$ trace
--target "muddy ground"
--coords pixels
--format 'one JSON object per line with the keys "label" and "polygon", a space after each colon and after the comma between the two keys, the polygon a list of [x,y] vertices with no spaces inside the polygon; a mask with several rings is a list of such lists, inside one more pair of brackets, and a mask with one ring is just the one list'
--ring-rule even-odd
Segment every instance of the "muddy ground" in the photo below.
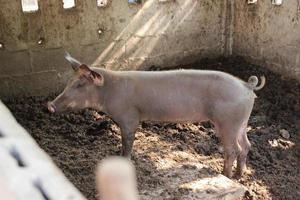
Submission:
{"label": "muddy ground", "polygon": [[[247,191],[243,199],[298,199],[300,195],[300,149],[299,145],[300,139],[299,131],[300,127],[300,86],[298,81],[285,79],[263,68],[249,64],[239,58],[229,59],[208,60],[192,65],[179,67],[185,68],[214,69],[229,72],[245,80],[251,75],[265,75],[267,79],[267,85],[262,90],[257,92],[257,99],[250,119],[248,136],[252,144],[252,148],[249,154],[247,175],[237,181],[247,187]],[[87,110],[78,113],[60,114],[48,114],[44,104],[55,95],[49,97],[22,97],[5,102],[19,122],[23,125],[81,192],[90,200],[96,199],[97,195],[94,182],[94,170],[98,161],[110,155],[119,155],[121,147],[120,134],[118,127],[109,118],[102,114],[98,115],[95,111]],[[138,185],[141,195],[160,195],[160,199],[184,199],[184,192],[172,187],[176,181],[176,176],[188,181],[192,178],[198,177],[206,173],[198,172],[197,163],[209,166],[200,169],[212,174],[221,173],[223,162],[222,155],[218,150],[218,141],[209,123],[199,124],[166,124],[142,123],[137,132],[134,146],[133,161],[137,169]],[[289,131],[283,137],[283,129]],[[152,66],[152,71],[160,68]],[[180,168],[176,163],[183,163]],[[175,175],[168,174],[175,171]]]}

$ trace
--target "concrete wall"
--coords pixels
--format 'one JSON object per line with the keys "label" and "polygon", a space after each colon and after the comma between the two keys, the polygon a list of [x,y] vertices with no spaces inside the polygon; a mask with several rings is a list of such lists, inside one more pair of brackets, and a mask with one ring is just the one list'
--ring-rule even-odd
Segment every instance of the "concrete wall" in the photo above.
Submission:
{"label": "concrete wall", "polygon": [[[106,8],[97,8],[96,0],[84,1],[76,1],[76,7],[69,10],[63,9],[61,0],[45,1],[39,1],[39,11],[32,13],[22,13],[20,0],[0,0],[0,43],[3,43],[5,48],[0,51],[0,98],[6,98],[21,95],[44,95],[62,89],[71,73],[71,69],[63,57],[64,51],[69,51],[73,56],[86,63],[118,70],[123,69],[145,69],[152,65],[169,66],[191,63],[203,58],[221,56],[227,49],[225,42],[227,29],[225,25],[226,19],[226,0],[179,0],[162,3],[157,0],[147,0],[139,5],[129,5],[126,0],[112,0]],[[43,39],[42,44],[38,45],[39,38]]]}
{"label": "concrete wall", "polygon": [[233,45],[233,54],[243,56],[251,62],[265,66],[284,75],[294,77],[300,80],[300,0],[284,0],[282,6],[275,6],[271,4],[271,1],[259,0],[257,4],[248,5],[246,1],[235,1]]}

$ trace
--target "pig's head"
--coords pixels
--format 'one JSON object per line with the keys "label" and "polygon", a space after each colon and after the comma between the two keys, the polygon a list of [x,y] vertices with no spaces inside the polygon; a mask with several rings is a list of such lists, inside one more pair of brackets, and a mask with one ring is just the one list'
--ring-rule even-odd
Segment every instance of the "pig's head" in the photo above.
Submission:
{"label": "pig's head", "polygon": [[86,108],[97,108],[101,107],[102,98],[101,93],[101,87],[103,87],[104,81],[103,75],[93,70],[86,65],[81,63],[73,58],[66,52],[65,58],[70,62],[72,67],[75,72],[74,76],[69,82],[63,92],[52,101],[47,104],[49,112],[53,113],[56,112],[71,111],[80,110]]}

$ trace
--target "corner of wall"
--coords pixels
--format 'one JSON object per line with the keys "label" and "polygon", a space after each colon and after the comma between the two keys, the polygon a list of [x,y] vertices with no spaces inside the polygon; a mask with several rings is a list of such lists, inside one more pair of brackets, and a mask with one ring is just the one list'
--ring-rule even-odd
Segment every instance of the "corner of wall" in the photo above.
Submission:
{"label": "corner of wall", "polygon": [[224,36],[223,41],[224,45],[223,52],[223,56],[228,57],[232,55],[233,54],[234,30],[234,23],[235,5],[235,0],[224,0],[224,4],[223,9],[224,9],[222,19],[223,17],[223,29],[224,33],[223,34]]}

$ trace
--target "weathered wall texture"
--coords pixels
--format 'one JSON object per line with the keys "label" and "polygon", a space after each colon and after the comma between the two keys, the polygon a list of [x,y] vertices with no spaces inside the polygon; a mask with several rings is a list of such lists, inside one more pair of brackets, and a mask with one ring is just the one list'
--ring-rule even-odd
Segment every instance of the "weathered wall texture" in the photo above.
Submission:
{"label": "weathered wall texture", "polygon": [[263,65],[286,76],[294,77],[300,80],[300,0],[285,0],[281,6],[275,6],[271,4],[271,1],[258,0],[257,4],[248,5],[246,1],[235,1],[235,10],[234,31],[233,54],[243,56],[251,62]]}
{"label": "weathered wall texture", "polygon": [[[49,1],[39,1],[39,11],[35,13],[22,13],[20,0],[0,0],[0,43],[4,44],[4,49],[0,50],[0,99],[20,95],[44,95],[62,88],[71,73],[71,69],[63,57],[65,50],[70,52],[73,56],[86,63],[118,70],[123,69],[144,69],[153,65],[168,66],[191,63],[202,58],[220,56],[226,51],[225,42],[225,28],[226,0],[179,0],[162,3],[157,0],[147,0],[139,5],[129,5],[126,0],[113,0],[107,8],[97,8],[96,0],[86,1],[76,1],[76,7],[69,10],[63,9],[61,0]],[[45,39],[41,46],[36,43],[40,38]],[[97,30],[102,31],[100,35]]]}

